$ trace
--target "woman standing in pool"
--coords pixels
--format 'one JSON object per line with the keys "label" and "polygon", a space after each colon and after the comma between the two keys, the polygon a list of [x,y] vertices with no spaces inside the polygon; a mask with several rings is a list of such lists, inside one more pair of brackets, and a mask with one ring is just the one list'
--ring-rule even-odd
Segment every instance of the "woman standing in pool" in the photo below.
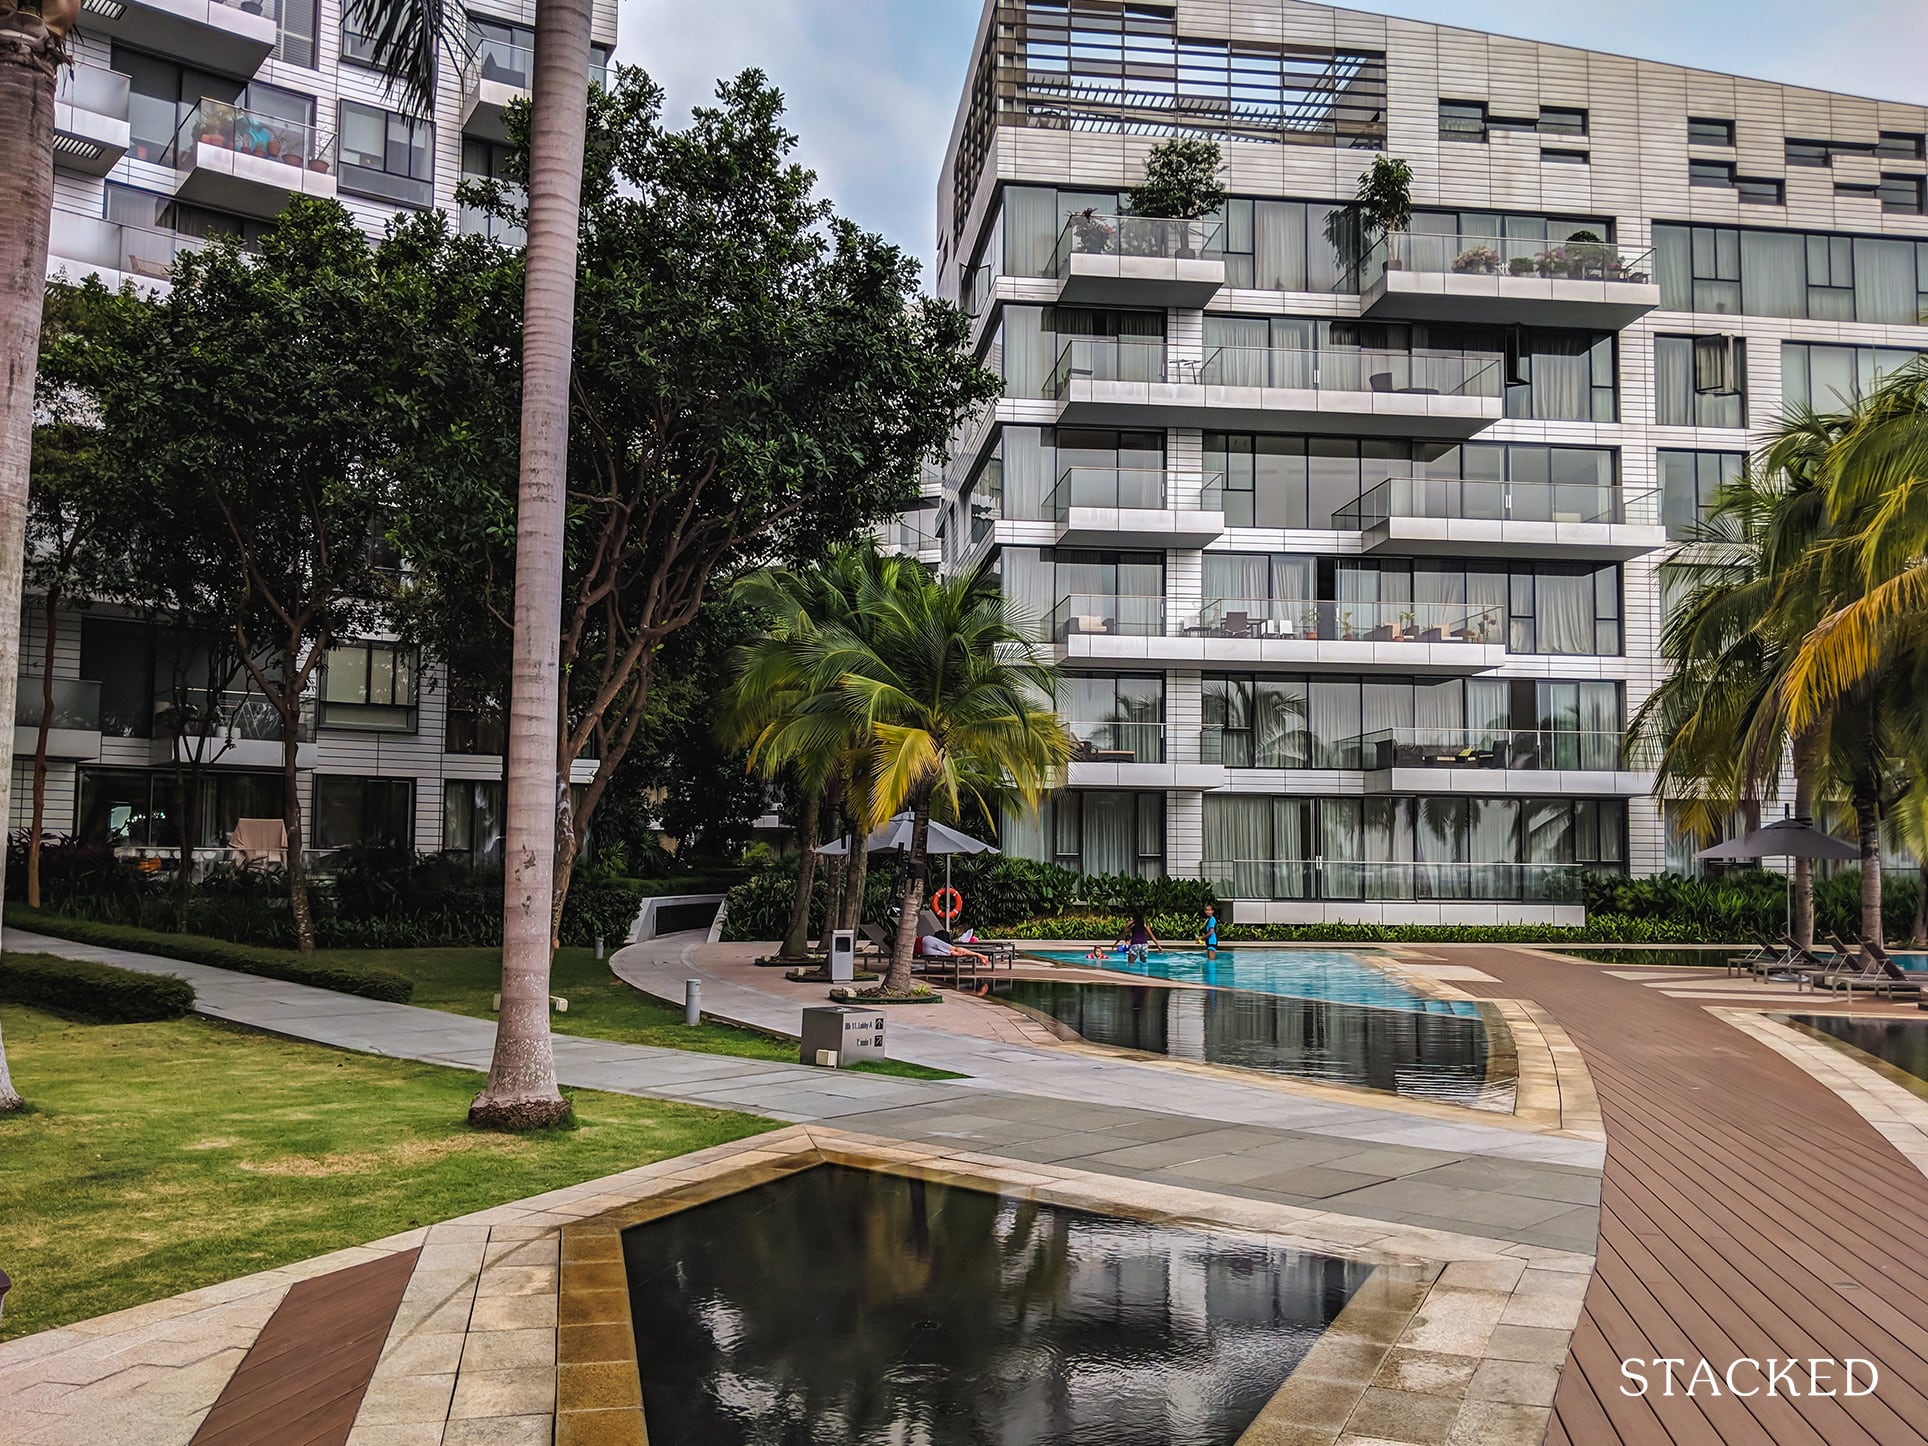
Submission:
{"label": "woman standing in pool", "polygon": [[1115,943],[1114,947],[1124,947],[1128,962],[1143,962],[1151,949],[1162,950],[1164,946],[1150,932],[1142,911],[1135,911],[1130,924]]}

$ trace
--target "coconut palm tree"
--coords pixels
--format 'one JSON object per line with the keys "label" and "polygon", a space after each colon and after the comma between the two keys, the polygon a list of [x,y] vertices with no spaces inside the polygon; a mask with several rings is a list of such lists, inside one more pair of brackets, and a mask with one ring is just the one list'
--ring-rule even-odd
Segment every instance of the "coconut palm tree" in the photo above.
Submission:
{"label": "coconut palm tree", "polygon": [[[559,667],[568,431],[581,182],[584,158],[592,13],[590,0],[536,0],[525,230],[521,443],[505,814],[504,932],[502,998],[489,1081],[470,1109],[472,1124],[535,1129],[566,1120],[569,1110],[556,1085],[549,1025],[549,975],[554,945],[552,904],[557,839],[569,825],[567,781],[559,776],[557,740],[562,717]],[[466,12],[437,0],[343,0],[346,22],[368,38],[375,63],[419,112],[432,109],[439,51],[453,52]]]}
{"label": "coconut palm tree", "polygon": [[928,855],[928,832],[934,802],[956,816],[967,800],[995,816],[994,800],[1007,791],[1033,806],[1070,759],[1074,744],[1060,716],[1037,702],[1055,696],[1059,676],[985,565],[965,574],[861,595],[867,630],[824,628],[803,649],[812,700],[800,708],[786,747],[801,749],[817,734],[840,739],[854,722],[869,740],[869,816],[860,823],[871,828],[903,810],[911,812],[912,832],[894,945],[882,991],[899,995],[911,990],[910,967]]}

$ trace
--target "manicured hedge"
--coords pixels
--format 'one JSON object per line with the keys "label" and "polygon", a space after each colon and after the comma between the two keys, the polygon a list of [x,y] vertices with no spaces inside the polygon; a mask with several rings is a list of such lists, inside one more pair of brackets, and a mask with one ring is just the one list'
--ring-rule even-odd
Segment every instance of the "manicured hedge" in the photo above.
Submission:
{"label": "manicured hedge", "polygon": [[305,958],[298,954],[191,935],[140,929],[71,918],[14,904],[7,911],[7,921],[17,928],[81,942],[176,958],[250,974],[392,1002],[407,1002],[413,992],[413,980],[386,970]]}
{"label": "manicured hedge", "polygon": [[190,983],[173,976],[147,974],[101,963],[34,953],[8,953],[0,956],[0,1000],[44,1008],[59,1014],[102,1022],[138,1022],[178,1017],[192,1008],[195,995]]}
{"label": "manicured hedge", "polygon": [[[1670,921],[1607,915],[1591,918],[1584,927],[1564,927],[1528,924],[1489,925],[1271,924],[1224,925],[1219,936],[1224,942],[1495,943],[1743,943],[1741,936]],[[1120,936],[1131,921],[1127,914],[1068,914],[1027,920],[990,931],[999,937],[1040,940],[1114,939]],[[1152,934],[1173,947],[1189,947],[1198,935],[1201,915],[1152,915],[1147,921]]]}

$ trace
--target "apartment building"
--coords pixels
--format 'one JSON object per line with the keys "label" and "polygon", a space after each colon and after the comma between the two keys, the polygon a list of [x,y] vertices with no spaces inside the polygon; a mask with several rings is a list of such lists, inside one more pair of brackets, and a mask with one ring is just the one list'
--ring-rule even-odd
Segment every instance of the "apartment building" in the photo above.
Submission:
{"label": "apartment building", "polygon": [[[455,203],[459,180],[500,176],[505,153],[504,109],[532,77],[534,0],[488,0],[468,6],[465,53],[444,57],[432,117],[409,116],[368,64],[368,42],[344,24],[337,0],[82,0],[73,66],[61,72],[56,102],[55,191],[48,277],[98,276],[108,285],[163,286],[172,257],[216,234],[256,239],[296,194],[337,199],[373,236],[404,211],[440,207],[473,231],[501,224]],[[57,617],[46,828],[163,855],[176,849],[176,754],[197,747],[204,762],[201,848],[217,852],[240,817],[280,817],[282,723],[242,677],[209,689],[191,641],[104,608],[74,608]],[[369,839],[404,839],[423,850],[460,849],[481,860],[500,855],[503,725],[435,664],[383,637],[349,640],[329,654],[299,736],[308,849],[319,853]],[[24,828],[30,819],[31,762],[42,709],[45,612],[27,599],[9,825]],[[604,67],[616,36],[616,0],[597,0],[591,67]],[[183,741],[168,714],[185,705],[219,719],[213,739]]]}
{"label": "apartment building", "polygon": [[[946,567],[990,557],[1066,668],[1079,755],[1039,817],[1006,819],[1006,848],[1087,871],[1209,877],[1243,921],[1576,922],[1581,869],[1653,872],[1686,860],[1648,775],[1621,766],[1625,722],[1655,685],[1669,546],[1784,406],[1832,407],[1928,344],[1925,109],[1290,0],[991,0],[982,17],[938,188],[937,285],[974,315],[980,355],[1006,378],[1006,396],[962,435],[934,502]],[[1177,134],[1221,143],[1227,203],[1190,222],[1121,214],[1153,145]],[[1412,167],[1410,228],[1361,247],[1334,216],[1378,153]]]}

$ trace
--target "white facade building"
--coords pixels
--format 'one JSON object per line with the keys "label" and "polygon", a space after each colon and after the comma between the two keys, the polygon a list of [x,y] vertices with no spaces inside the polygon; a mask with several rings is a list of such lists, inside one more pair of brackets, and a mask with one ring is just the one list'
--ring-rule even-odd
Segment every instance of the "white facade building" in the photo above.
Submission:
{"label": "white facade building", "polygon": [[[296,194],[338,199],[372,236],[403,210],[441,208],[475,230],[500,225],[454,202],[460,179],[499,176],[504,154],[503,106],[527,88],[532,70],[534,0],[482,0],[468,7],[469,55],[443,58],[433,117],[412,120],[365,63],[366,45],[345,26],[336,0],[83,0],[72,67],[62,72],[57,93],[55,194],[48,276],[160,286],[175,252],[213,234],[257,237]],[[300,752],[308,849],[320,851],[381,836],[488,857],[500,850],[502,726],[453,695],[443,669],[381,639],[355,640],[333,651],[319,680]],[[173,752],[178,745],[156,721],[171,696],[175,646],[162,631],[92,608],[60,615],[54,666],[56,693],[45,827],[164,854],[174,851]],[[218,849],[237,817],[280,817],[281,725],[242,679],[212,705],[223,721],[203,810],[203,848]],[[27,599],[9,825],[23,829],[30,819],[31,761],[41,709],[44,612]],[[616,37],[616,0],[596,0],[591,65],[602,68]]]}
{"label": "white facade building", "polygon": [[[1006,397],[962,435],[935,506],[946,567],[989,556],[1073,674],[1067,712],[1085,745],[1040,820],[1007,819],[1007,848],[1086,870],[1211,877],[1242,921],[1577,922],[1579,869],[1657,871],[1680,859],[1647,776],[1621,767],[1621,733],[1656,681],[1664,550],[1785,405],[1828,407],[1928,344],[1925,109],[1287,0],[993,0],[985,9],[938,190],[937,284],[974,314],[982,357],[1006,377]],[[1180,133],[1222,143],[1227,206],[1188,224],[1118,217],[1154,143]],[[1377,152],[1405,160],[1413,171],[1411,228],[1352,260],[1327,227]]]}

